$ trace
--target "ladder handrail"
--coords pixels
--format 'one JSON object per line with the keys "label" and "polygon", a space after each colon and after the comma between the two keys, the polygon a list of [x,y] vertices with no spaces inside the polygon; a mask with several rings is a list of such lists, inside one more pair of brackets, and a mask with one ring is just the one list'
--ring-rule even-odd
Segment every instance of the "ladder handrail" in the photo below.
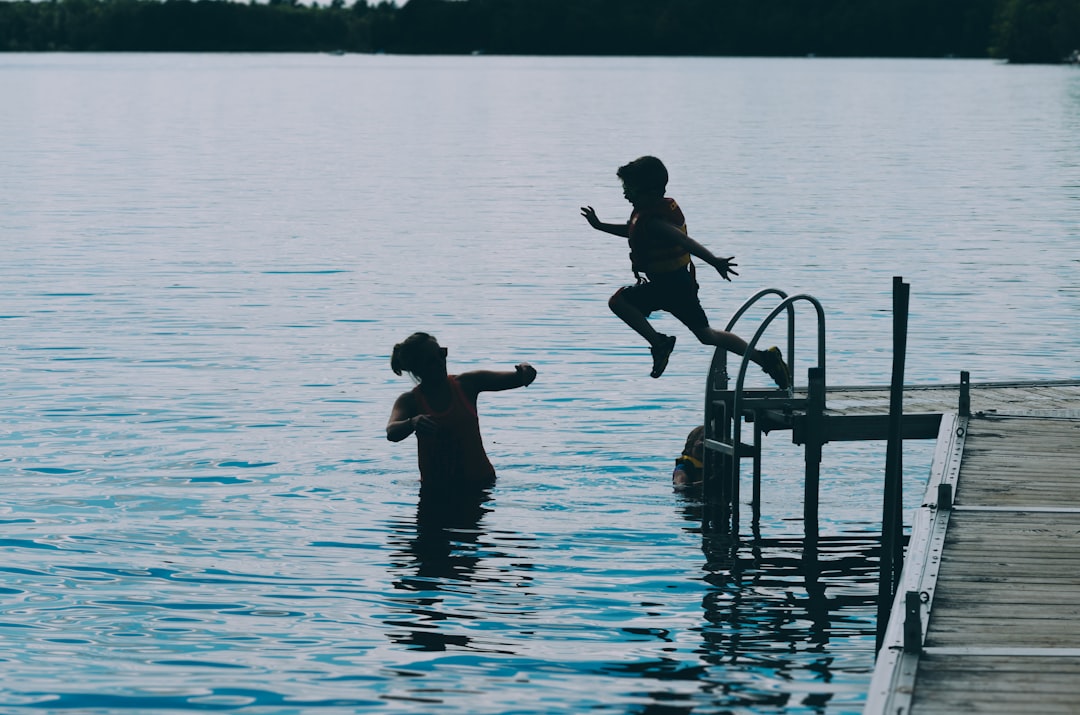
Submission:
{"label": "ladder handrail", "polygon": [[[741,439],[743,386],[751,355],[756,345],[774,319],[785,310],[792,311],[795,303],[807,300],[816,310],[818,326],[818,366],[824,381],[825,369],[825,319],[823,307],[817,299],[806,294],[799,294],[785,299],[770,312],[748,343],[747,349],[742,358],[736,381],[732,409],[732,435],[734,444],[740,443]],[[732,491],[734,499],[738,500],[738,483],[740,471],[739,460],[732,460],[731,469]],[[733,523],[737,525],[738,519],[737,513],[733,515]],[[732,506],[733,510],[739,509],[738,504],[736,500]],[[789,327],[793,322],[793,315],[789,315]],[[793,390],[794,384],[789,385],[789,390]],[[793,356],[789,354],[789,360],[793,360]]]}
{"label": "ladder handrail", "polygon": [[[733,525],[737,525],[738,489],[740,462],[738,447],[741,443],[742,409],[745,376],[756,346],[770,325],[781,313],[786,312],[788,316],[788,344],[787,357],[791,378],[788,391],[794,391],[794,338],[795,304],[808,301],[815,310],[817,319],[817,363],[823,381],[825,370],[825,319],[823,307],[817,299],[807,294],[789,296],[781,290],[771,288],[760,291],[743,304],[728,322],[727,328],[729,332],[741,316],[755,303],[767,296],[774,295],[781,297],[781,302],[770,311],[747,344],[747,349],[741,359],[730,406],[731,414],[725,416],[725,434],[720,436],[727,438],[726,421],[730,418],[733,454],[730,471]],[[712,425],[714,406],[714,393],[719,389],[726,390],[728,381],[726,349],[719,347],[715,351],[707,380],[705,414],[706,426],[706,436],[715,439],[717,435]],[[714,385],[718,377],[724,383],[721,387]],[[713,476],[707,467],[706,478]],[[711,450],[706,450],[707,459]]]}
{"label": "ladder handrail", "polygon": [[754,304],[764,297],[770,295],[777,295],[782,299],[786,299],[789,295],[781,289],[772,288],[768,288],[760,291],[745,301],[743,305],[733,314],[728,323],[725,330],[730,332],[740,317]]}
{"label": "ladder handrail", "polygon": [[[794,317],[793,305],[801,301],[809,302],[814,308],[817,314],[818,332],[817,367],[825,371],[825,317],[823,308],[817,299],[807,294],[798,294],[786,298],[777,306],[767,316],[747,344],[747,349],[742,357],[736,383],[735,396],[736,405],[740,402],[746,371],[750,362],[750,357],[760,339],[773,320],[784,310],[788,310],[790,320]],[[794,361],[793,348],[789,348],[788,360],[789,370]],[[794,389],[794,372],[791,373],[792,382],[788,389]]]}
{"label": "ladder handrail", "polygon": [[[706,390],[706,414],[709,410],[708,405],[711,400],[711,393],[715,388],[712,384],[712,379],[718,375],[723,378],[724,384],[718,389],[727,389],[727,350],[718,347],[714,352],[710,367]],[[787,298],[788,294],[780,289],[768,288],[760,291],[745,301],[742,305],[731,317],[725,327],[725,332],[732,332],[736,323],[752,306],[763,298],[770,295],[778,295],[782,300]],[[789,362],[793,359],[792,354],[794,347],[794,336],[793,309],[789,309],[789,322],[787,354]]]}
{"label": "ladder handrail", "polygon": [[[715,425],[716,417],[715,392],[728,389],[729,377],[727,367],[727,348],[717,347],[714,351],[706,381],[704,413],[704,422],[706,426],[706,437],[723,441],[730,438],[729,415],[722,415],[722,426]],[[785,291],[775,288],[766,288],[758,292],[745,301],[728,321],[725,330],[731,332],[738,321],[751,307],[767,296],[775,295],[783,299],[789,297]],[[704,453],[706,484],[712,487],[718,470],[713,466],[712,449],[706,449]],[[793,308],[789,307],[787,360],[791,361],[794,348],[794,319]],[[712,498],[711,490],[706,489],[706,498]],[[739,462],[739,457],[734,457],[735,462]],[[729,409],[731,405],[726,405],[724,409]]]}

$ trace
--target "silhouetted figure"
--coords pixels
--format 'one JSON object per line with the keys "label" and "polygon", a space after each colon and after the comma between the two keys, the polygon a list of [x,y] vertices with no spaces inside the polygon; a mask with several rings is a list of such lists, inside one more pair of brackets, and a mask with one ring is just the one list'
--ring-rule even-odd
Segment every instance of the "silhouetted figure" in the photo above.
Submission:
{"label": "silhouetted figure", "polygon": [[672,482],[675,489],[681,491],[701,488],[703,481],[704,433],[704,426],[698,426],[689,433],[681,455],[675,460],[676,464],[672,474]]}
{"label": "silhouetted figure", "polygon": [[[665,369],[677,338],[656,332],[647,319],[653,311],[663,310],[677,318],[704,344],[720,347],[741,356],[749,348],[743,339],[732,333],[711,328],[698,298],[698,285],[691,254],[713,267],[726,280],[735,275],[733,257],[719,258],[688,235],[684,215],[674,199],[665,197],[668,173],[662,162],[654,156],[643,156],[619,168],[616,175],[622,180],[624,197],[634,206],[629,221],[624,224],[609,224],[601,221],[591,206],[581,207],[581,213],[593,228],[629,239],[630,256],[637,284],[621,288],[608,300],[611,310],[650,343],[653,360],[652,378],[659,378]],[[778,348],[771,347],[766,350],[754,350],[750,357],[784,390],[790,385],[790,374]]]}
{"label": "silhouetted figure", "polygon": [[394,347],[390,364],[395,373],[409,372],[418,384],[414,389],[399,396],[395,402],[386,430],[387,438],[397,443],[413,433],[417,435],[419,468],[423,492],[430,494],[437,490],[455,491],[468,488],[483,488],[494,483],[495,473],[484,448],[479,428],[476,400],[480,392],[505,390],[527,386],[536,378],[536,370],[527,363],[520,363],[510,372],[477,371],[448,376],[446,363],[447,351],[429,334],[418,331]]}

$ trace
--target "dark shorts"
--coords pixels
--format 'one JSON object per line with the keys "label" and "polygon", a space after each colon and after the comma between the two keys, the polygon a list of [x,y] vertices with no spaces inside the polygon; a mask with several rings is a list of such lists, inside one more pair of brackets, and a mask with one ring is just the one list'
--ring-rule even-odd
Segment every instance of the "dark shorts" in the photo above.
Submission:
{"label": "dark shorts", "polygon": [[648,275],[649,281],[645,283],[621,288],[619,292],[627,301],[646,316],[655,311],[662,310],[674,316],[693,332],[709,326],[708,320],[700,304],[698,296],[698,283],[687,267],[676,271]]}

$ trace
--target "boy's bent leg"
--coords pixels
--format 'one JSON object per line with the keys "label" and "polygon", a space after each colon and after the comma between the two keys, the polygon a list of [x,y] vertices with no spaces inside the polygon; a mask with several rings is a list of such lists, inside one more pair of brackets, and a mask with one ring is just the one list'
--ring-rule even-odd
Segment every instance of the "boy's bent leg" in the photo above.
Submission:
{"label": "boy's bent leg", "polygon": [[653,346],[660,345],[666,337],[655,330],[647,319],[647,315],[629,301],[623,294],[626,288],[620,288],[609,300],[609,308],[630,327],[649,342]]}
{"label": "boy's bent leg", "polygon": [[737,355],[743,355],[746,351],[748,347],[746,341],[733,333],[725,331],[716,330],[706,325],[694,330],[694,334],[702,344],[711,345],[717,347],[721,347]]}
{"label": "boy's bent leg", "polygon": [[624,292],[628,288],[622,288],[609,298],[609,308],[629,326],[650,343],[653,362],[653,368],[650,374],[654,378],[658,378],[663,374],[676,341],[675,337],[662,334],[655,330],[649,322],[646,314],[625,297]]}
{"label": "boy's bent leg", "polygon": [[[791,383],[791,376],[790,371],[778,347],[773,346],[765,350],[753,350],[750,359],[761,367],[776,383],[780,389],[788,389]],[[721,347],[737,355],[745,355],[749,345],[740,337],[730,332],[716,330],[709,327],[704,327],[695,331],[695,335],[704,344]]]}

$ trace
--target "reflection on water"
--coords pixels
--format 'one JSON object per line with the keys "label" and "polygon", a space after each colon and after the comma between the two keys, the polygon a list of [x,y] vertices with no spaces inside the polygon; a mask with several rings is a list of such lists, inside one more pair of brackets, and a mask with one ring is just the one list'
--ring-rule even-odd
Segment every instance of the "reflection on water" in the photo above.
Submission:
{"label": "reflection on water", "polygon": [[459,594],[472,581],[485,577],[476,574],[481,557],[481,519],[490,510],[485,504],[491,500],[490,490],[468,491],[463,494],[449,494],[421,490],[414,523],[391,523],[390,543],[396,548],[391,571],[399,574],[392,587],[409,594],[393,596],[394,609],[404,611],[386,620],[390,639],[411,649],[426,651],[445,651],[452,646],[469,649],[472,640],[464,634],[448,632],[448,622],[477,619],[479,614],[451,613],[444,603],[443,592],[451,590]]}
{"label": "reflection on water", "polygon": [[[744,672],[760,674],[773,682],[805,680],[808,672],[817,683],[771,694],[751,677],[745,681],[727,679],[704,689],[713,697],[721,694],[731,707],[768,706],[782,708],[797,706],[812,712],[822,712],[840,689],[833,686],[834,678],[850,677],[851,666],[831,646],[840,641],[842,652],[874,638],[879,534],[855,533],[811,538],[763,536],[756,526],[752,534],[738,538],[726,533],[701,533],[704,579],[711,589],[702,601],[703,617],[701,659],[712,666],[748,665]],[[684,496],[680,506],[689,531],[699,530],[705,506],[690,493]]]}
{"label": "reflection on water", "polygon": [[[492,530],[500,506],[488,491],[454,499],[423,495],[413,513],[390,523],[392,591],[384,619],[386,637],[395,645],[420,654],[437,654],[438,660],[397,667],[394,672],[411,676],[387,698],[420,700],[431,705],[450,706],[463,688],[435,676],[434,662],[450,669],[495,668],[505,674],[513,688],[532,688],[554,673],[591,677],[596,693],[613,692],[604,680],[625,681],[618,696],[589,709],[648,714],[657,713],[794,711],[812,713],[857,712],[862,689],[852,672],[869,672],[874,632],[878,538],[872,533],[825,535],[809,545],[800,537],[751,534],[738,538],[701,532],[702,504],[693,493],[673,497],[683,533],[694,536],[700,546],[699,571],[665,580],[670,597],[655,586],[637,596],[627,592],[618,604],[639,609],[622,623],[613,623],[608,637],[601,604],[618,593],[579,594],[572,608],[592,613],[594,636],[584,641],[580,661],[563,647],[542,659],[553,643],[565,640],[575,616],[560,620],[558,612],[572,592],[544,599],[550,588],[575,590],[569,583],[547,584],[566,556],[547,552],[526,534]],[[696,608],[671,618],[687,588],[700,592]],[[612,644],[610,655],[594,661],[587,656],[590,639]],[[593,555],[586,533],[579,533],[580,549],[577,558],[586,563]],[[615,557],[633,561],[642,557],[629,542]],[[548,712],[535,705],[520,712]]]}

